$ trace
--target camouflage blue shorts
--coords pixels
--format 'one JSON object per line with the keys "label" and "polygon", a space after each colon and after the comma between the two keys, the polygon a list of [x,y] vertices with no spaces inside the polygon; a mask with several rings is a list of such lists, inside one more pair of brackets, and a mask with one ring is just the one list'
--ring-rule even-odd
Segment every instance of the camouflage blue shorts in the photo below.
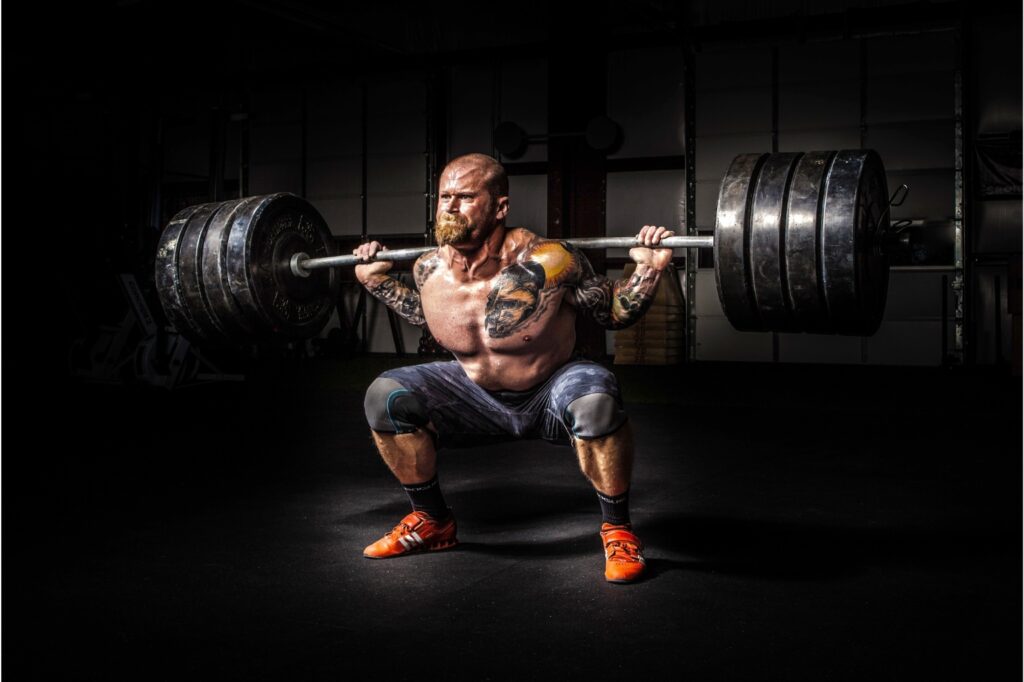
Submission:
{"label": "camouflage blue shorts", "polygon": [[471,381],[457,361],[437,362],[397,368],[382,373],[380,377],[394,380],[420,401],[438,432],[438,446],[460,447],[514,439],[540,439],[567,445],[571,443],[572,418],[565,412],[570,403],[585,395],[600,393],[611,395],[621,410],[622,401],[617,380],[613,373],[601,365],[587,360],[574,360],[563,365],[541,384],[527,391],[487,391]]}

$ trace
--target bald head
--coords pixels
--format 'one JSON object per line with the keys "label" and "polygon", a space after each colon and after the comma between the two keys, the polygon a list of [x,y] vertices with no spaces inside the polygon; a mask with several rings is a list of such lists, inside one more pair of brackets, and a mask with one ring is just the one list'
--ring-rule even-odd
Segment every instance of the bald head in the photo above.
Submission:
{"label": "bald head", "polygon": [[471,172],[475,170],[483,174],[484,184],[493,197],[507,196],[509,191],[507,175],[503,166],[493,157],[479,153],[472,153],[457,157],[449,162],[442,173],[443,176],[451,171]]}

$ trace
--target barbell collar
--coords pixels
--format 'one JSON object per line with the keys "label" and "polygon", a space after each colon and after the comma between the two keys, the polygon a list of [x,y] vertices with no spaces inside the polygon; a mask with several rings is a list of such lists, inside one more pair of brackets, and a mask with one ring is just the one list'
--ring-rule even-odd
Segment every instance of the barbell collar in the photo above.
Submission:
{"label": "barbell collar", "polygon": [[[298,253],[292,256],[289,264],[293,274],[300,277],[307,276],[310,270],[325,268],[351,266],[382,261],[392,262],[414,260],[423,254],[436,249],[435,245],[377,252],[376,257],[368,260],[360,259],[353,255],[346,255],[316,258],[309,258],[304,254]],[[627,248],[643,246],[635,237],[599,237],[595,238],[580,238],[563,240],[579,248],[586,249]],[[656,248],[714,248],[714,236],[674,236],[663,239]]]}

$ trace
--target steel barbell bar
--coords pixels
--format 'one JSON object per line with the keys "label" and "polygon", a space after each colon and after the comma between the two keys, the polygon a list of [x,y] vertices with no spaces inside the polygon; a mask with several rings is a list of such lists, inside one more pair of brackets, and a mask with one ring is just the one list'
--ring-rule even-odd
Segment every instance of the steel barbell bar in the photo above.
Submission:
{"label": "steel barbell bar", "polygon": [[[294,254],[289,261],[290,270],[295,276],[306,277],[312,270],[327,268],[351,266],[383,261],[396,262],[414,260],[423,254],[436,249],[436,245],[401,249],[379,251],[376,258],[361,259],[353,255],[346,255],[312,258],[302,252]],[[561,240],[582,249],[629,248],[645,246],[634,237],[598,237],[596,238],[573,238]],[[713,236],[673,236],[661,240],[660,244],[649,248],[714,248],[714,240]]]}

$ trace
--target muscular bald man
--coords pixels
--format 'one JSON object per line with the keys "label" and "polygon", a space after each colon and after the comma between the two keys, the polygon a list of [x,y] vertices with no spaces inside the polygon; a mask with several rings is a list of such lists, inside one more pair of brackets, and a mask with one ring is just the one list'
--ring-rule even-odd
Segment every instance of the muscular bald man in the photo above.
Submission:
{"label": "muscular bald man", "polygon": [[[600,364],[573,358],[576,313],[584,312],[608,329],[620,329],[637,321],[649,307],[661,273],[671,260],[672,249],[651,249],[673,233],[662,227],[644,225],[637,238],[645,245],[629,251],[637,269],[628,280],[614,281],[595,273],[583,253],[565,242],[544,239],[523,228],[506,228],[505,220],[509,210],[508,183],[504,168],[488,155],[470,154],[451,161],[441,175],[435,232],[438,248],[421,256],[413,268],[418,291],[387,275],[392,263],[380,260],[355,267],[356,276],[369,292],[414,325],[427,326],[440,344],[452,352],[457,360],[403,367],[382,373],[368,388],[364,407],[380,455],[408,494],[413,509],[397,526],[363,551],[365,557],[379,559],[450,548],[457,544],[455,519],[443,496],[437,478],[437,449],[447,446],[469,445],[511,438],[539,438],[574,446],[582,471],[596,490],[603,517],[600,533],[605,551],[605,578],[614,583],[635,581],[645,569],[641,542],[633,532],[627,506],[633,455],[632,436],[614,375]],[[355,248],[354,254],[367,260],[385,249],[376,241]]]}

